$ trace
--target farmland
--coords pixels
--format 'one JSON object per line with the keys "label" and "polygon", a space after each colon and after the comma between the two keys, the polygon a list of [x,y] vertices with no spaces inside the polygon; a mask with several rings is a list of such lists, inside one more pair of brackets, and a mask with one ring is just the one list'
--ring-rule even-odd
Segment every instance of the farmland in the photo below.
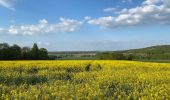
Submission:
{"label": "farmland", "polygon": [[128,61],[94,60],[78,60],[80,61],[72,60],[66,60],[62,61],[0,61],[0,100],[9,99],[18,99],[22,100],[26,99],[34,99],[32,100],[41,99],[93,99],[97,100],[100,99],[108,99],[129,100],[138,99],[145,100],[149,99],[166,100],[170,99],[170,64],[166,63],[156,63],[142,62]]}
{"label": "farmland", "polygon": [[138,61],[151,62],[168,63],[170,62],[170,45],[158,45],[156,46],[152,46],[144,48],[134,49],[127,50],[111,51],[71,51],[53,52],[48,52],[48,54],[51,59],[51,56],[54,61],[54,59],[59,60],[100,60],[127,60]]}
{"label": "farmland", "polygon": [[48,54],[51,58],[52,55],[54,58],[54,59],[59,60],[92,60],[97,59],[96,54],[99,52],[95,51],[66,51],[68,52],[64,51],[66,52],[48,52]]}

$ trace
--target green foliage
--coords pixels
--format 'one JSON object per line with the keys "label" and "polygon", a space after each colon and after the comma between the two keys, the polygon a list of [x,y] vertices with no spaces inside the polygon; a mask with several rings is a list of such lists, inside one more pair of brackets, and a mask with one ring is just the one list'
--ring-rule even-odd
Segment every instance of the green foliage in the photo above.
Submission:
{"label": "green foliage", "polygon": [[10,56],[11,60],[20,59],[21,59],[21,55],[22,57],[21,52],[21,47],[18,46],[18,45],[14,45],[9,48],[10,50]]}
{"label": "green foliage", "polygon": [[49,58],[48,55],[48,51],[44,48],[40,48],[39,51],[39,59],[44,60],[45,60]]}
{"label": "green foliage", "polygon": [[170,45],[162,45],[158,46],[154,46],[146,48],[139,49],[135,49],[123,51],[121,52],[128,54],[132,54],[134,55],[134,59],[139,60],[170,60]]}
{"label": "green foliage", "polygon": [[121,53],[109,52],[105,52],[103,53],[98,53],[97,56],[99,59],[104,60],[126,60],[129,58],[127,57],[123,54]]}
{"label": "green foliage", "polygon": [[147,61],[147,60],[150,61],[156,61],[156,62],[160,60],[161,61],[166,60],[164,61],[169,60],[170,60],[170,45],[164,45],[160,46],[156,46],[145,48],[139,49],[135,49],[122,51],[106,52],[97,53],[97,57],[98,59],[109,60],[132,60]]}
{"label": "green foliage", "polygon": [[38,60],[39,58],[39,49],[36,43],[34,43],[34,44],[31,51],[31,56],[33,60]]}
{"label": "green foliage", "polygon": [[27,60],[31,59],[31,49],[28,47],[23,47],[22,50],[22,58],[23,60]]}
{"label": "green foliage", "polygon": [[11,46],[6,43],[2,43],[1,45],[0,43],[0,60],[45,60],[49,59],[48,55],[48,51],[44,48],[40,48],[40,50],[37,45],[38,44],[34,44],[32,49],[28,48],[30,47],[25,47],[21,48],[21,47],[15,44],[12,46]]}

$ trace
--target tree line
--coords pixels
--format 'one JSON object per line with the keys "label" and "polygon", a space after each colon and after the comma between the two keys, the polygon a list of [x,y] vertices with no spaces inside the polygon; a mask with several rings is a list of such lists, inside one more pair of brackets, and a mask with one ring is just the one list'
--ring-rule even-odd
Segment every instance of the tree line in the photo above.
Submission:
{"label": "tree line", "polygon": [[47,49],[43,48],[41,48],[39,49],[37,44],[35,42],[32,48],[26,47],[21,47],[16,44],[15,44],[11,46],[7,43],[0,43],[0,60],[45,60],[49,59],[48,54],[48,53]]}
{"label": "tree line", "polygon": [[97,53],[96,55],[97,59],[104,60],[133,60],[135,56],[131,54],[126,54],[118,52],[100,52],[102,53]]}

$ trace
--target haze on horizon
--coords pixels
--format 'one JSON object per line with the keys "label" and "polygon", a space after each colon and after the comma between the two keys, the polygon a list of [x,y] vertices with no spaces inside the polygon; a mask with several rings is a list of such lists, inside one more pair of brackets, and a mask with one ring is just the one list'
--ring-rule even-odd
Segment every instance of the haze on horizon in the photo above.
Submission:
{"label": "haze on horizon", "polygon": [[170,44],[170,27],[170,0],[89,0],[51,0],[47,1],[43,0],[0,0],[0,43],[5,42],[12,44],[18,44],[22,46],[30,46],[34,43],[37,43],[40,47],[44,47],[51,51],[83,51],[110,50],[108,51],[117,50],[123,50],[127,49],[140,48],[155,45],[163,45]]}

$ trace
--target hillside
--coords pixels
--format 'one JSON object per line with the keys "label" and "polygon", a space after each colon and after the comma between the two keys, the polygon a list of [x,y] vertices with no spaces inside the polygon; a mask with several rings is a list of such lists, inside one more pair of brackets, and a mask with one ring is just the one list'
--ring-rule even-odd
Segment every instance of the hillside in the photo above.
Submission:
{"label": "hillside", "polygon": [[[54,57],[54,59],[77,59],[75,60],[83,59],[87,59],[85,60],[92,59],[90,60],[98,59],[107,60],[111,59],[124,60],[130,60],[149,61],[158,61],[169,62],[170,60],[170,45],[160,45],[156,46],[153,46],[144,48],[136,49],[127,50],[121,51],[107,51],[103,52],[95,51],[80,51],[60,52],[49,52],[49,55]],[[123,54],[124,56],[124,57],[121,55],[118,54]]]}
{"label": "hillside", "polygon": [[146,53],[159,54],[169,54],[170,52],[170,45],[159,45],[157,46],[153,46],[145,48],[138,49],[134,49],[122,51],[120,52],[131,53]]}
{"label": "hillside", "polygon": [[128,50],[122,51],[118,51],[116,52],[120,52],[126,55],[133,55],[133,60],[136,59],[134,60],[147,61],[157,61],[166,62],[170,62],[170,45],[159,45],[157,46],[153,46],[145,48],[137,49]]}
{"label": "hillside", "polygon": [[97,53],[97,58],[103,60],[130,60],[145,61],[163,62],[170,62],[170,45],[161,45],[157,46],[153,46],[139,49],[135,49],[120,51],[105,52]]}

